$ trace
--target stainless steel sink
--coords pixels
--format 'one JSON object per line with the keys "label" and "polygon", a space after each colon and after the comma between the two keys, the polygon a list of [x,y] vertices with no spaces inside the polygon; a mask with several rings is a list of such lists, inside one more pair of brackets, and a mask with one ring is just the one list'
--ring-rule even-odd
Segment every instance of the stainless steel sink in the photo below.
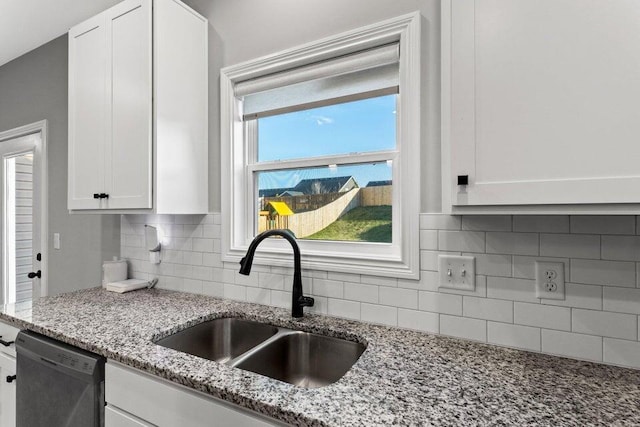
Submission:
{"label": "stainless steel sink", "polygon": [[367,347],[363,344],[326,336],[283,328],[237,318],[219,318],[197,325],[156,341],[156,344],[273,378],[288,383],[307,388],[318,388],[338,381],[355,363]]}
{"label": "stainless steel sink", "polygon": [[207,359],[225,363],[244,353],[278,333],[278,328],[265,324],[237,318],[221,318],[205,322],[171,335],[156,342],[158,345],[170,348]]}
{"label": "stainless steel sink", "polygon": [[306,388],[318,388],[336,382],[353,366],[365,349],[364,344],[298,331],[289,331],[278,336],[255,349],[245,356],[234,362],[233,366]]}

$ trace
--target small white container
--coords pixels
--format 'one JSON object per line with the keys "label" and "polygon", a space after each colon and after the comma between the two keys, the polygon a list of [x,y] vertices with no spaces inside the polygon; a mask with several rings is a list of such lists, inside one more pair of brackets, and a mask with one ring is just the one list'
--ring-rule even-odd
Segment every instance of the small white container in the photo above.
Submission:
{"label": "small white container", "polygon": [[104,261],[102,267],[103,271],[102,278],[102,285],[105,286],[110,283],[119,282],[126,280],[128,276],[128,266],[126,260],[115,260],[113,261]]}

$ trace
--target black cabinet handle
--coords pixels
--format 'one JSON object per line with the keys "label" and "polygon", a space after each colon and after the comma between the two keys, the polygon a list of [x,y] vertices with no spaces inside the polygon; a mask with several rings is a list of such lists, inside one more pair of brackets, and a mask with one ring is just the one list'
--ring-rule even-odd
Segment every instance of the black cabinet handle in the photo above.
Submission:
{"label": "black cabinet handle", "polygon": [[100,194],[98,193],[94,193],[93,196],[94,199],[100,199]]}
{"label": "black cabinet handle", "polygon": [[101,199],[106,198],[108,199],[109,198],[109,194],[105,193],[101,193],[100,196]]}
{"label": "black cabinet handle", "polygon": [[6,381],[7,383],[11,383],[17,379],[17,376],[15,375],[11,375],[6,377]]}
{"label": "black cabinet handle", "polygon": [[28,278],[32,279],[38,277],[36,278],[41,278],[41,270],[36,271],[38,272],[32,272],[28,273]]}
{"label": "black cabinet handle", "polygon": [[5,347],[9,347],[10,345],[15,343],[15,341],[6,341],[1,339],[2,337],[1,335],[0,337],[0,344],[4,345]]}

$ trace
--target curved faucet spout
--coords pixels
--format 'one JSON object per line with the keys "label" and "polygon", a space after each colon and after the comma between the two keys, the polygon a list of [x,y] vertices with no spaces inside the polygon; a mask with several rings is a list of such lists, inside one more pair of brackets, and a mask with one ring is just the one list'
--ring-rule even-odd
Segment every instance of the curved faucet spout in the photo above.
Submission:
{"label": "curved faucet spout", "polygon": [[256,249],[261,242],[267,238],[274,236],[280,236],[289,242],[293,248],[294,258],[294,273],[292,297],[292,317],[303,317],[303,307],[307,306],[310,307],[314,305],[314,299],[310,297],[305,297],[302,292],[301,269],[301,261],[300,250],[294,235],[290,230],[275,229],[265,231],[256,236],[249,246],[246,255],[241,259],[240,263],[241,267],[239,273],[245,275],[249,275],[250,273]]}

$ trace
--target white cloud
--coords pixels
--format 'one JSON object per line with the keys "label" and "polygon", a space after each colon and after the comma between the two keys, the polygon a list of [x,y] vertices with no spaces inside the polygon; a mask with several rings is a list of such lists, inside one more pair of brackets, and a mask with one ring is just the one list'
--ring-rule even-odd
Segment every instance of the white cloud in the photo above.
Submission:
{"label": "white cloud", "polygon": [[324,116],[312,116],[312,119],[315,120],[317,125],[321,126],[327,124],[331,124],[335,121],[332,118]]}

